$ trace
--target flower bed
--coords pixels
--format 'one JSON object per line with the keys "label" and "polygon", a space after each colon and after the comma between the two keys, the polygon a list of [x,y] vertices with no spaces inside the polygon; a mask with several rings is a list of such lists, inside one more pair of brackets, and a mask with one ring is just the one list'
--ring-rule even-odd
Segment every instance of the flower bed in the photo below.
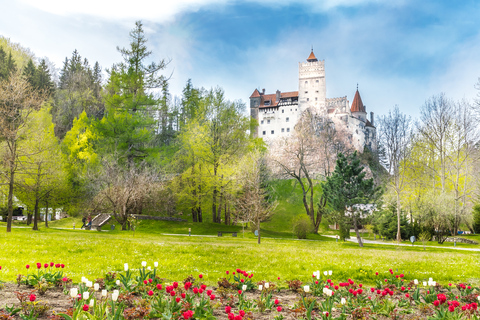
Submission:
{"label": "flower bed", "polygon": [[262,319],[390,319],[479,319],[480,288],[464,283],[442,285],[431,279],[408,279],[402,274],[397,274],[391,269],[387,272],[375,274],[375,284],[367,286],[352,279],[336,279],[332,271],[315,271],[310,279],[283,280],[276,276],[276,281],[254,280],[254,273],[239,269],[225,272],[225,277],[218,279],[216,287],[209,287],[205,284],[203,275],[189,276],[182,280],[170,281],[163,279],[157,262],[150,267],[144,261],[139,269],[132,270],[126,263],[123,272],[109,272],[102,278],[91,280],[84,277],[80,284],[74,284],[64,273],[64,265],[51,263],[27,265],[25,275],[17,276],[17,284],[3,284],[0,297],[0,319],[149,319],[222,319],[237,320]]}

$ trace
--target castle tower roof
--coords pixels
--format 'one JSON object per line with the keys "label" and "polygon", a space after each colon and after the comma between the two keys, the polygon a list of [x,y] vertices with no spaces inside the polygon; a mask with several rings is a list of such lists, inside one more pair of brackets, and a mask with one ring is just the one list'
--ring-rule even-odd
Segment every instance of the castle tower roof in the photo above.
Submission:
{"label": "castle tower roof", "polygon": [[313,48],[308,58],[307,59],[308,62],[314,62],[318,61],[313,52]]}
{"label": "castle tower roof", "polygon": [[256,88],[250,97],[251,98],[253,98],[260,97],[260,93]]}
{"label": "castle tower roof", "polygon": [[351,107],[351,112],[366,112],[361,98],[359,92],[357,87],[357,89]]}

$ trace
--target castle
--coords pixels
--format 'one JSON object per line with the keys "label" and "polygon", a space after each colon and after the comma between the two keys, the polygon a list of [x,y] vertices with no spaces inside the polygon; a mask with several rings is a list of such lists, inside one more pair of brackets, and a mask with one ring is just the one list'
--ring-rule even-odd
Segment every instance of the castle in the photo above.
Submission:
{"label": "castle", "polygon": [[370,112],[370,121],[367,117],[366,108],[363,103],[358,90],[358,86],[352,103],[350,107],[346,96],[335,98],[326,98],[325,60],[320,61],[314,56],[313,48],[306,62],[299,62],[299,82],[298,91],[288,92],[282,92],[278,90],[272,94],[266,94],[264,88],[261,93],[256,88],[250,97],[250,107],[251,117],[258,121],[258,127],[254,133],[257,137],[261,137],[267,141],[277,138],[290,136],[294,130],[297,121],[305,110],[310,109],[318,115],[329,117],[336,126],[343,126],[349,134],[348,138],[357,150],[362,151],[365,146],[372,150],[376,150],[376,129],[374,125],[374,113]]}

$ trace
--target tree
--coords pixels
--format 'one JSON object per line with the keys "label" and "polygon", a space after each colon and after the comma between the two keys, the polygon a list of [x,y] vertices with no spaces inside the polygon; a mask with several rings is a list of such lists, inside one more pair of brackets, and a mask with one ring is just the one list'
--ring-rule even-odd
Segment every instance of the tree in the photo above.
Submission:
{"label": "tree", "polygon": [[128,226],[128,219],[134,214],[139,214],[155,192],[163,187],[163,181],[158,172],[147,166],[146,163],[141,163],[135,166],[125,167],[119,164],[118,159],[112,159],[108,160],[104,159],[100,171],[91,173],[91,183],[90,187],[96,191],[96,195],[91,210],[95,212],[105,212],[112,213],[113,216],[122,227],[122,230],[126,230]]}
{"label": "tree", "polygon": [[43,108],[38,111],[33,113],[28,125],[26,128],[26,139],[21,142],[24,150],[24,154],[20,156],[18,165],[19,171],[16,184],[19,188],[19,192],[23,193],[22,201],[33,204],[34,212],[33,230],[38,230],[38,222],[40,218],[39,205],[42,203],[46,204],[45,220],[45,224],[48,228],[48,221],[47,212],[49,207],[52,203],[53,193],[58,190],[63,183],[64,175],[60,147],[54,133],[53,125],[49,109]]}
{"label": "tree", "polygon": [[[321,190],[321,186],[315,182],[315,176],[324,179],[330,175],[332,167],[332,163],[335,159],[335,155],[339,152],[348,152],[349,146],[348,142],[344,138],[343,131],[340,125],[336,126],[328,119],[317,116],[308,109],[296,124],[294,133],[289,138],[277,141],[270,150],[272,160],[276,165],[283,176],[294,178],[298,183],[302,190],[302,201],[307,214],[312,221],[314,233],[318,233],[318,229],[323,215],[326,211],[326,195],[324,190]],[[317,200],[317,206],[315,206],[315,200]]]}
{"label": "tree", "polygon": [[[93,119],[102,119],[105,109],[102,93],[102,82],[101,69],[97,61],[92,71],[87,59],[83,59],[76,49],[70,59],[66,58],[63,67],[60,72],[59,86],[55,93],[55,102],[52,109],[53,120],[55,124],[55,134],[62,140],[66,133],[71,129],[74,119],[79,117],[82,112],[86,112],[87,116]],[[47,76],[43,72],[39,74],[38,81],[40,86],[49,87]],[[41,62],[38,68],[43,70],[44,67]]]}
{"label": "tree", "polygon": [[401,112],[396,105],[393,110],[379,119],[378,123],[379,131],[379,142],[385,151],[387,165],[390,176],[389,186],[394,190],[396,197],[397,225],[397,234],[396,239],[399,244],[401,241],[401,215],[402,205],[401,203],[402,193],[405,186],[405,179],[407,178],[405,166],[408,162],[407,161],[409,154],[410,143],[412,130],[411,125],[411,119]]}
{"label": "tree", "polygon": [[[352,221],[356,234],[359,246],[364,247],[358,229],[359,220],[370,208],[364,205],[372,204],[378,197],[380,190],[374,186],[373,178],[369,179],[365,179],[366,174],[357,156],[357,151],[347,157],[340,153],[337,157],[336,166],[332,175],[328,177],[323,187],[328,201],[332,207],[339,213],[341,217]],[[342,227],[350,227],[345,225]]]}
{"label": "tree", "polygon": [[5,168],[4,176],[8,183],[9,188],[8,195],[8,207],[7,232],[11,232],[12,217],[13,211],[13,198],[15,179],[15,174],[18,168],[19,146],[19,142],[25,138],[25,127],[33,112],[39,109],[45,100],[46,94],[33,89],[21,75],[15,73],[10,75],[9,79],[0,82],[0,135],[2,139],[3,159],[3,164]]}
{"label": "tree", "polygon": [[249,153],[244,157],[240,167],[238,180],[241,186],[239,197],[237,198],[235,203],[238,214],[242,221],[250,222],[254,230],[257,230],[258,244],[260,244],[261,240],[260,223],[267,221],[271,218],[278,203],[268,198],[268,194],[265,190],[265,181],[262,181],[262,167],[265,168],[264,164],[265,159],[258,150],[256,150]]}
{"label": "tree", "polygon": [[123,61],[113,66],[109,71],[109,79],[106,86],[105,105],[105,116],[96,126],[99,133],[102,137],[103,142],[100,146],[103,154],[109,154],[116,153],[120,156],[119,160],[126,161],[130,166],[135,162],[140,162],[149,155],[149,145],[152,140],[154,131],[157,127],[155,116],[158,116],[157,108],[160,102],[154,95],[152,90],[162,88],[168,79],[158,73],[166,67],[167,63],[164,59],[157,63],[153,62],[147,65],[146,61],[153,52],[147,50],[146,42],[147,42],[141,21],[137,21],[134,28],[130,33],[130,47],[121,49],[116,47],[123,57]]}
{"label": "tree", "polygon": [[234,172],[229,169],[243,154],[250,142],[249,138],[246,132],[250,126],[250,120],[242,114],[245,109],[245,104],[238,102],[231,102],[225,99],[224,92],[221,88],[217,88],[209,91],[203,100],[199,112],[199,124],[203,129],[202,141],[198,146],[200,152],[199,156],[204,163],[208,166],[212,199],[212,222],[221,223],[221,214],[226,198],[226,188],[229,182],[228,176],[232,175]]}

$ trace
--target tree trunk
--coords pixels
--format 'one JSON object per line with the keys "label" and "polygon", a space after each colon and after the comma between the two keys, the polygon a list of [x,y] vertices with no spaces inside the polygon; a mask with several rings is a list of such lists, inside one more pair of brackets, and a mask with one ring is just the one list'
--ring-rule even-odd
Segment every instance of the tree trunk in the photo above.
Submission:
{"label": "tree trunk", "polygon": [[396,205],[397,215],[397,243],[400,243],[402,239],[401,238],[401,219],[400,196],[398,190],[397,189],[396,195],[397,200],[396,198],[397,207]]}
{"label": "tree trunk", "polygon": [[45,227],[48,228],[48,215],[49,209],[48,200],[46,200],[45,216]]}
{"label": "tree trunk", "polygon": [[363,243],[359,232],[357,223],[357,219],[354,213],[352,214],[353,218],[353,221],[354,227],[356,234],[357,240],[360,247],[363,247]]}
{"label": "tree trunk", "polygon": [[28,210],[27,215],[27,225],[30,225],[32,222],[32,214],[30,210]]}
{"label": "tree trunk", "polygon": [[258,244],[262,243],[261,242],[261,237],[260,226],[260,222],[258,219],[257,223],[258,239]]}
{"label": "tree trunk", "polygon": [[8,207],[7,228],[7,232],[11,232],[12,223],[13,211],[13,197],[14,181],[14,177],[15,171],[13,167],[13,164],[10,164],[9,186],[8,203]]}
{"label": "tree trunk", "polygon": [[227,201],[225,201],[224,209],[225,213],[225,225],[229,225],[230,223],[230,219],[229,206],[227,205]]}
{"label": "tree trunk", "polygon": [[35,200],[34,215],[33,226],[32,230],[34,230],[38,231],[38,227],[39,213],[39,204],[38,195]]}

